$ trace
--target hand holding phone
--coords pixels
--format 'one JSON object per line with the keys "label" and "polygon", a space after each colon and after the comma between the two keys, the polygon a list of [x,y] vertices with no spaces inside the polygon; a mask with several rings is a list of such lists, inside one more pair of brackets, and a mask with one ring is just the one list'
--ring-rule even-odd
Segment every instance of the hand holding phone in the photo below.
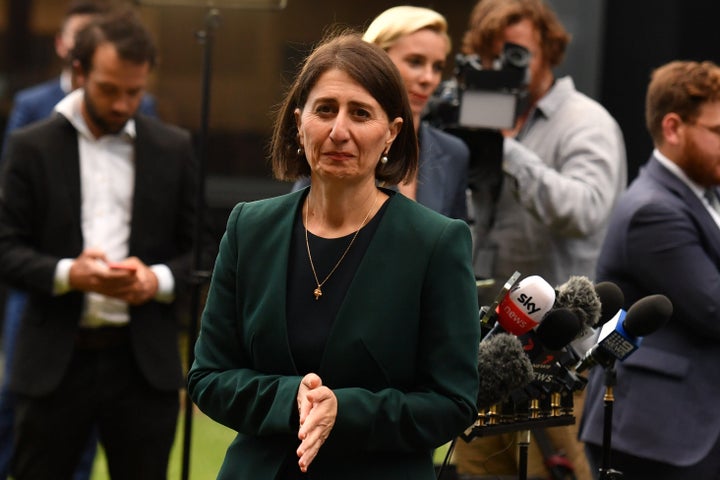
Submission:
{"label": "hand holding phone", "polygon": [[137,266],[135,265],[121,263],[115,262],[109,262],[108,265],[109,268],[115,270],[126,270],[132,272],[136,272],[137,270]]}

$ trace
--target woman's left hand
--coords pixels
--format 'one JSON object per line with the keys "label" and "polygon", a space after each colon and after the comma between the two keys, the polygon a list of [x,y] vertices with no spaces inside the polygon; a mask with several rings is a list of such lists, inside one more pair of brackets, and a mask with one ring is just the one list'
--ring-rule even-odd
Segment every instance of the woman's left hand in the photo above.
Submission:
{"label": "woman's left hand", "polygon": [[298,434],[301,443],[297,450],[299,459],[298,463],[301,471],[306,473],[309,466],[316,456],[320,448],[328,437],[334,425],[337,414],[337,399],[332,390],[322,384],[320,377],[312,373],[305,376],[302,381],[298,393],[298,406],[300,413],[300,428]]}

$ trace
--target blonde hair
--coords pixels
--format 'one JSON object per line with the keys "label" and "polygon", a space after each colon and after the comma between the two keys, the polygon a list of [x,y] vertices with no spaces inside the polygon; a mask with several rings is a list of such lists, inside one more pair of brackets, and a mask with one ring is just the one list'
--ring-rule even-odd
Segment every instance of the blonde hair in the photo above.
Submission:
{"label": "blonde hair", "polygon": [[424,29],[428,29],[436,32],[445,38],[447,42],[447,53],[451,52],[451,41],[447,32],[447,22],[444,16],[437,12],[427,8],[411,6],[396,6],[386,10],[376,17],[368,27],[362,38],[367,42],[376,44],[386,51],[400,38]]}

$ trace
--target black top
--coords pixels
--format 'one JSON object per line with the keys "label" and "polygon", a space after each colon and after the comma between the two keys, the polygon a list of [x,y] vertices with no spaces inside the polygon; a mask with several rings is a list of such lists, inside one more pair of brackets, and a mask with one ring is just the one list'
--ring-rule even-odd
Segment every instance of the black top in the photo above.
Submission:
{"label": "black top", "polygon": [[[389,202],[383,204],[376,215],[363,227],[345,257],[331,276],[322,286],[322,295],[317,301],[313,293],[317,285],[308,258],[302,214],[302,206],[304,202],[300,202],[292,235],[290,259],[288,263],[287,315],[288,340],[297,371],[301,376],[319,370],[325,346],[340,306],[383,215]],[[321,282],[338,262],[355,233],[343,237],[330,239],[318,237],[308,231],[308,242],[319,281]]]}

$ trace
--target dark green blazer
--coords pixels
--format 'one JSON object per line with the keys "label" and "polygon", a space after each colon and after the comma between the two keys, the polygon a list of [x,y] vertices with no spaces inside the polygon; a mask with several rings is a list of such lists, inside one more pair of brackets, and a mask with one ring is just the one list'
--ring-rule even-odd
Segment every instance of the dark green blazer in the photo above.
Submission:
{"label": "dark green blazer", "polygon": [[[454,438],[476,419],[477,379],[477,352],[479,340],[479,311],[471,258],[471,236],[466,223],[444,217],[398,194],[392,194],[388,206],[337,315],[317,374],[338,398],[338,414],[335,426],[309,470],[310,479],[433,479],[432,450]],[[228,451],[218,479],[274,479],[285,460],[297,465],[297,413],[296,396],[301,376],[296,371],[288,344],[286,320],[286,291],[288,260],[293,225],[306,189],[280,197],[236,206],[230,216],[217,259],[189,377],[189,391],[200,409],[217,421],[239,432]]]}

